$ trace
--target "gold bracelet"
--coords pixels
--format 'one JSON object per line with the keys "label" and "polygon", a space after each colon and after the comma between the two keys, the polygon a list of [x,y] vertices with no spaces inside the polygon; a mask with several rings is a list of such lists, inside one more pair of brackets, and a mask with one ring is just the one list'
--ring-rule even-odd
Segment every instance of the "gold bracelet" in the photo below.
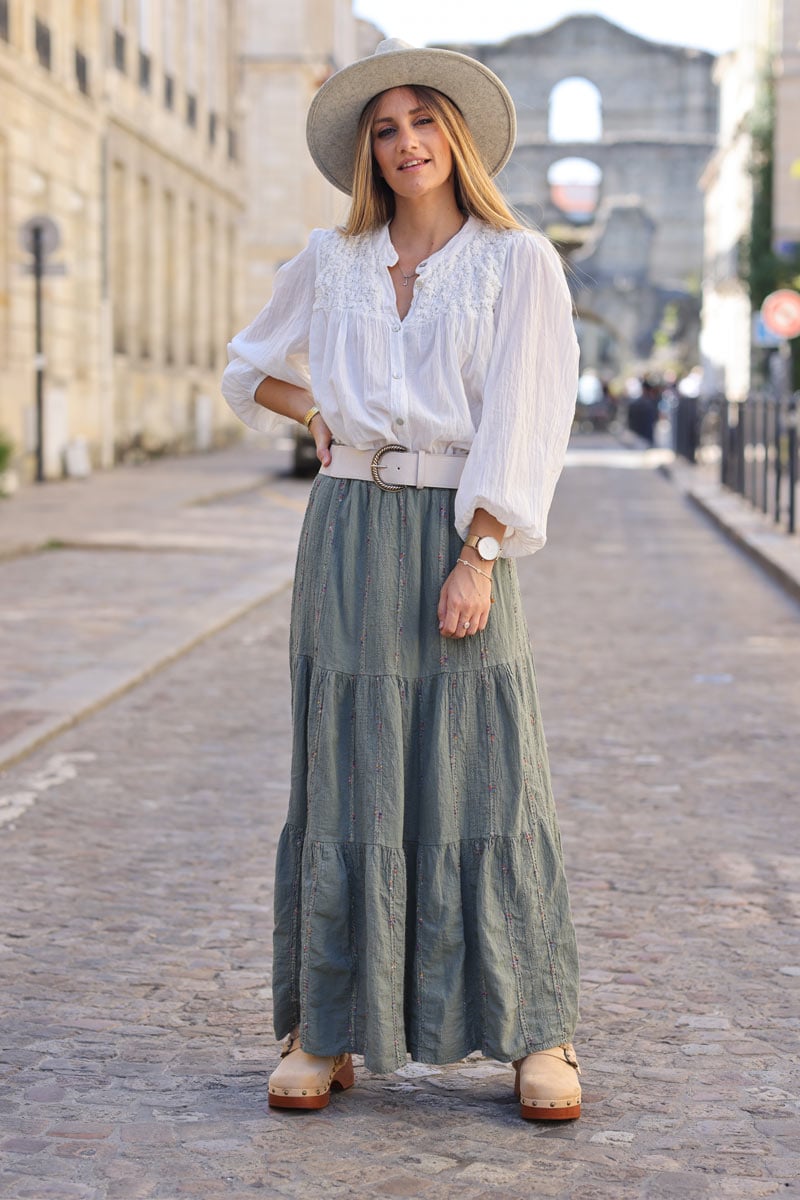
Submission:
{"label": "gold bracelet", "polygon": [[320,413],[318,406],[312,406],[307,412],[301,420],[310,432],[310,424],[314,417]]}
{"label": "gold bracelet", "polygon": [[482,570],[463,558],[458,558],[457,563],[468,566],[473,571],[487,579],[491,582],[492,578],[492,575]]}

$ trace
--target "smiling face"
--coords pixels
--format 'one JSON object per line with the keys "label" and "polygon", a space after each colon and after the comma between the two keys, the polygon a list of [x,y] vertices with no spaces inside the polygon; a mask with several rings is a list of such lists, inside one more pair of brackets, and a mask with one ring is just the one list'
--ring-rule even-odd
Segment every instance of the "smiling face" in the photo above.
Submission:
{"label": "smiling face", "polygon": [[449,143],[431,114],[410,88],[402,87],[389,90],[380,97],[372,122],[372,150],[380,174],[397,197],[413,199],[444,189],[453,192],[453,158]]}

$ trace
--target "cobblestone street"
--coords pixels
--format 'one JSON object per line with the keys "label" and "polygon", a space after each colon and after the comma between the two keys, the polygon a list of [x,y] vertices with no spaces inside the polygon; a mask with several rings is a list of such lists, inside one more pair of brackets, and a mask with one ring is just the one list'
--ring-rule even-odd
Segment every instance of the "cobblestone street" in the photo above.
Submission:
{"label": "cobblestone street", "polygon": [[[0,778],[0,801],[28,796],[0,831],[0,1196],[16,1200],[238,1200],[255,1197],[410,1197],[473,1200],[653,1200],[800,1196],[800,925],[800,625],[797,606],[722,537],[642,455],[596,437],[574,448],[556,497],[547,549],[520,562],[583,961],[582,1022],[575,1041],[583,1069],[583,1117],[551,1126],[520,1121],[510,1066],[475,1058],[443,1068],[411,1064],[391,1077],[369,1076],[358,1063],[356,1086],[318,1113],[268,1112],[267,1077],[279,1057],[269,1020],[272,856],[284,817],[289,766],[288,588],[10,767]],[[259,503],[250,515],[270,523],[264,545],[275,546],[283,509]],[[301,485],[275,485],[294,504]],[[130,607],[148,611],[145,583]],[[21,559],[0,566],[0,572],[29,570]],[[238,562],[232,549],[225,559],[232,582]],[[163,553],[176,548],[165,531]]]}

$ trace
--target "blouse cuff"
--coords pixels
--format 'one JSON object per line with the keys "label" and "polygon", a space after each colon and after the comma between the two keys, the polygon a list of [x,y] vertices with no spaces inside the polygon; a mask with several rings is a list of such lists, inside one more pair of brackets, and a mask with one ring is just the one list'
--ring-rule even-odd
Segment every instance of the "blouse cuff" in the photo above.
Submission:
{"label": "blouse cuff", "polygon": [[506,527],[501,550],[501,557],[519,557],[531,554],[540,549],[546,544],[546,532],[535,525],[526,525],[520,518],[520,513],[489,498],[478,496],[467,504],[460,503],[458,495],[456,499],[454,523],[459,536],[464,540],[468,535],[475,511],[479,508],[483,509]]}

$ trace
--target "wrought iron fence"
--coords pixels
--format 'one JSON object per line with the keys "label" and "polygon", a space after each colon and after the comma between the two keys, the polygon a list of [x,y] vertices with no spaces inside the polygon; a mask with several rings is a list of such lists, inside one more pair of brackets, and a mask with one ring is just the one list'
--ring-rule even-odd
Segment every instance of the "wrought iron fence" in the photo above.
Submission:
{"label": "wrought iron fence", "polygon": [[725,486],[741,494],[755,507],[773,518],[774,522],[791,534],[795,534],[798,481],[798,404],[800,393],[781,399],[771,392],[755,393],[741,403],[723,402],[720,407],[721,482]]}

